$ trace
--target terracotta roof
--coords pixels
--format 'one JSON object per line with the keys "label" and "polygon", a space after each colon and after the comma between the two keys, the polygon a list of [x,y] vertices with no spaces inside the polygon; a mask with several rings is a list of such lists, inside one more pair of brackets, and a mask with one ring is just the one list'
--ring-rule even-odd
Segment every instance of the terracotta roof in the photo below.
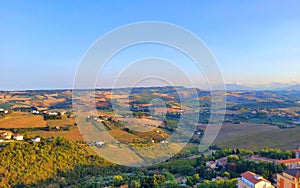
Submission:
{"label": "terracotta roof", "polygon": [[262,181],[270,183],[269,181],[263,178],[262,177],[258,179],[258,178],[255,177],[260,175],[258,175],[252,172],[248,171],[245,172],[240,175],[243,177],[254,184],[258,184],[257,183]]}
{"label": "terracotta roof", "polygon": [[277,160],[277,162],[282,164],[287,163],[296,163],[300,162],[300,158],[293,158],[291,159],[281,160]]}
{"label": "terracotta roof", "polygon": [[274,159],[263,157],[257,155],[253,155],[248,159],[253,160],[260,160],[270,162],[276,162],[276,159]]}
{"label": "terracotta roof", "polygon": [[288,170],[284,170],[284,173],[286,173],[294,177],[299,178],[300,178],[300,170],[298,169],[290,169]]}
{"label": "terracotta roof", "polygon": [[228,158],[226,157],[222,158],[221,158],[215,161],[222,163],[227,163]]}
{"label": "terracotta roof", "polygon": [[212,164],[216,163],[213,161],[208,161],[207,163]]}

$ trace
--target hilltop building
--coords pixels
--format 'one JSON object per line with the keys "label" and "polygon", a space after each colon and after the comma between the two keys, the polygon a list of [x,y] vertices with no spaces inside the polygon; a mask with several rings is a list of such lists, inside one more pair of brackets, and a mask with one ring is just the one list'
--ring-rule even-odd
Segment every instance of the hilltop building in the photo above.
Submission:
{"label": "hilltop building", "polygon": [[300,158],[290,158],[292,159],[281,160],[277,160],[277,163],[285,165],[288,169],[300,169]]}
{"label": "hilltop building", "polygon": [[283,173],[279,174],[277,174],[277,187],[280,188],[299,188],[300,186],[300,170],[298,169],[291,169],[283,171]]}
{"label": "hilltop building", "polygon": [[275,188],[271,183],[271,182],[266,179],[265,179],[261,176],[249,171],[247,171],[241,174],[241,178],[238,178],[238,188]]}

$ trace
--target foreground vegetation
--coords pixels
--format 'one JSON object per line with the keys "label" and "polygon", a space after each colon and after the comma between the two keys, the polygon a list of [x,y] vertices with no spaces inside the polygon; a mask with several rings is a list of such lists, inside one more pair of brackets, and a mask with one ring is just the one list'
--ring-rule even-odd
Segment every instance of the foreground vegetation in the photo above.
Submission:
{"label": "foreground vegetation", "polygon": [[[115,99],[111,98],[111,90],[96,90],[96,106],[99,111],[98,116],[86,118],[87,121],[101,121],[109,133],[121,142],[136,147],[147,147],[164,141],[176,129],[182,108],[190,112],[200,106],[199,123],[189,144],[179,153],[168,161],[149,167],[137,168],[121,166],[111,163],[92,153],[83,140],[80,133],[71,110],[71,91],[37,91],[15,92],[0,92],[0,108],[3,108],[0,114],[0,128],[4,131],[24,135],[25,141],[19,141],[4,139],[0,146],[0,187],[102,187],[106,186],[117,187],[124,185],[131,187],[176,187],[180,186],[208,188],[227,188],[236,187],[236,179],[243,172],[249,170],[272,180],[272,175],[281,172],[286,168],[282,165],[258,161],[251,161],[248,157],[252,155],[257,155],[274,159],[286,159],[295,157],[292,152],[278,149],[262,149],[267,147],[293,149],[299,146],[297,134],[300,130],[300,92],[241,92],[227,91],[227,110],[225,116],[225,122],[215,143],[223,148],[231,148],[236,147],[240,149],[222,149],[218,147],[212,147],[211,150],[217,150],[210,155],[200,155],[196,146],[201,140],[210,115],[210,97],[209,92],[199,91],[198,96],[191,96],[191,91],[186,88],[164,88],[137,88],[130,94],[130,100],[126,100],[126,94],[121,88],[118,92]],[[112,112],[111,102],[115,102],[120,100],[120,108],[127,104],[135,117],[134,121],[130,121],[126,116],[116,118]],[[160,119],[159,114],[163,112],[159,107],[155,109],[157,117],[152,115],[150,102],[157,97],[162,98],[166,103],[167,110],[164,118]],[[207,167],[207,161],[215,161],[226,156],[229,162],[225,165],[214,168]],[[43,112],[48,110],[59,113],[59,118],[44,118],[41,113],[33,114],[33,108]],[[181,106],[178,96],[177,91],[184,95],[187,100],[185,106]],[[152,128],[147,132],[139,132],[134,129],[142,125]],[[41,137],[41,142],[35,143],[30,140],[36,137]],[[128,128],[127,124],[134,125]],[[6,115],[5,110],[9,111]]]}
{"label": "foreground vegetation", "polygon": [[[62,136],[57,138],[45,139],[38,143],[34,143],[29,141],[21,142],[12,142],[2,146],[0,153],[0,187],[63,187],[67,186],[72,187],[98,187],[107,186],[118,187],[125,184],[131,187],[177,187],[182,184],[188,186],[196,186],[207,188],[222,187],[226,188],[235,187],[236,183],[236,178],[243,172],[249,170],[260,174],[267,178],[271,178],[272,174],[281,172],[285,166],[270,163],[249,161],[243,157],[255,154],[264,156],[283,159],[287,158],[294,157],[292,153],[288,151],[283,151],[276,149],[266,149],[252,152],[254,151],[239,149],[220,149],[215,146],[217,150],[213,155],[202,155],[198,157],[188,157],[193,151],[191,146],[186,149],[169,161],[148,167],[136,168],[116,165],[108,162],[98,156],[93,155],[88,153],[83,145],[66,139]],[[229,162],[226,168],[222,168],[212,169],[206,166],[207,161],[219,159],[223,157],[228,157]],[[210,180],[217,177],[224,177],[220,180],[212,181]]]}

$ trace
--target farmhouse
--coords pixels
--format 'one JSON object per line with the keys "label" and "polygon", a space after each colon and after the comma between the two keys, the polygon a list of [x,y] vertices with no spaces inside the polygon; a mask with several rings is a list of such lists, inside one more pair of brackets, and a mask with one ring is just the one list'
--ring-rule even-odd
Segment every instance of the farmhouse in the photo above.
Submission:
{"label": "farmhouse", "polygon": [[14,139],[19,141],[23,140],[23,136],[18,134],[15,134],[13,137]]}
{"label": "farmhouse", "polygon": [[41,138],[39,137],[32,139],[32,142],[40,142],[41,140]]}
{"label": "farmhouse", "polygon": [[105,143],[106,142],[101,141],[99,142],[95,142],[96,146],[99,147],[103,146]]}
{"label": "farmhouse", "polygon": [[41,113],[37,110],[33,110],[32,113],[33,114],[37,115]]}
{"label": "farmhouse", "polygon": [[242,173],[240,178],[238,178],[238,188],[274,188],[274,187],[271,183],[271,182],[265,179],[261,176],[252,172],[248,171],[247,171],[243,173]]}
{"label": "farmhouse", "polygon": [[44,118],[45,120],[52,119],[61,119],[61,113],[60,112],[52,111],[50,112],[44,113]]}
{"label": "farmhouse", "polygon": [[2,116],[8,114],[8,110],[0,109],[0,115]]}

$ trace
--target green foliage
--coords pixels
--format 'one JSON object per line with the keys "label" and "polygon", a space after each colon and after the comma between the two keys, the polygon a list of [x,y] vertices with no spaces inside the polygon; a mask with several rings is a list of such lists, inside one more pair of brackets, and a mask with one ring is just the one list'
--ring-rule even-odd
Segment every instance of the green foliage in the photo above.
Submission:
{"label": "green foliage", "polygon": [[[56,175],[63,176],[69,173],[69,171],[73,171],[72,175],[69,179],[77,178],[78,176],[87,174],[89,170],[79,167],[84,165],[103,166],[110,165],[102,159],[87,156],[84,151],[79,148],[75,143],[69,141],[62,137],[58,137],[48,141],[44,140],[39,143],[13,142],[9,144],[0,151],[0,172],[1,176],[0,187],[5,186],[14,186],[28,184],[32,184],[43,181],[53,180]],[[80,171],[80,174],[76,173]]]}
{"label": "green foliage", "polygon": [[[213,182],[206,180],[220,176],[230,178],[238,177],[243,172],[249,170],[262,175],[266,178],[270,178],[272,174],[282,172],[285,166],[264,162],[257,162],[245,160],[243,156],[254,154],[260,154],[268,157],[272,156],[274,157],[283,158],[291,156],[291,152],[287,152],[275,149],[266,149],[254,152],[248,150],[238,149],[223,149],[216,152],[214,156],[204,156],[193,159],[185,158],[173,158],[166,162],[145,168],[136,168],[114,165],[97,156],[92,155],[88,155],[84,148],[75,142],[69,141],[62,137],[45,140],[44,138],[40,143],[22,142],[13,142],[9,143],[0,150],[0,187],[31,187],[35,186],[44,187],[50,186],[55,187],[64,187],[68,186],[81,187],[99,187],[112,186],[117,187],[126,184],[130,187],[136,188],[143,187],[178,187],[175,177],[186,177],[188,186],[200,185],[198,186],[211,188],[218,187],[234,187],[236,179],[226,181],[220,180]],[[228,156],[228,164],[225,169],[212,170],[205,165],[206,161],[220,158]],[[192,153],[192,148],[189,146],[188,150]]]}
{"label": "green foliage", "polygon": [[227,169],[230,173],[232,177],[237,177],[242,173],[249,170],[255,173],[259,174],[268,179],[270,179],[272,178],[272,174],[281,173],[286,167],[283,165],[279,164],[275,164],[267,162],[261,162],[251,161],[243,159],[241,159],[237,161],[229,164],[227,167]]}
{"label": "green foliage", "polygon": [[282,151],[282,150],[278,148],[276,149],[271,148],[267,148],[262,150],[261,150],[257,152],[255,152],[255,153],[260,155],[264,157],[275,159],[286,159],[294,157],[294,154],[290,151]]}
{"label": "green foliage", "polygon": [[242,156],[248,155],[252,155],[254,154],[253,151],[242,149],[235,148],[233,149],[226,149],[218,150],[214,155],[216,159],[217,159],[228,156],[228,155],[232,155],[234,154]]}
{"label": "green foliage", "polygon": [[113,177],[113,185],[117,187],[123,184],[123,177],[119,175],[117,175]]}
{"label": "green foliage", "polygon": [[236,184],[237,180],[236,179],[233,179],[229,180],[220,180],[214,181],[204,180],[204,182],[199,184],[198,187],[201,188],[236,188]]}

